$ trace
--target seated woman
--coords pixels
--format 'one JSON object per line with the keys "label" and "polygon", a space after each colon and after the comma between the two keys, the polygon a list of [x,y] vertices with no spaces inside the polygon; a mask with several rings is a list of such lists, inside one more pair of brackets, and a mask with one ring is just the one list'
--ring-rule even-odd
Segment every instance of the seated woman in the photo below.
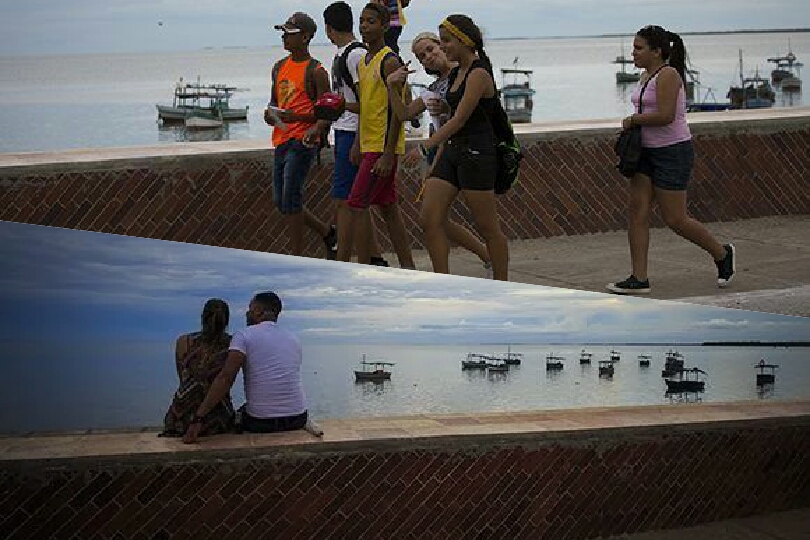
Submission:
{"label": "seated woman", "polygon": [[[210,386],[223,367],[228,354],[231,337],[226,331],[229,321],[229,309],[227,303],[219,299],[209,299],[204,306],[202,314],[202,331],[194,333],[181,335],[176,342],[175,360],[179,379],[179,387],[165,416],[163,432],[159,435],[169,437],[182,437],[200,405],[206,396]],[[234,412],[231,397],[228,393],[205,417],[200,435],[210,435],[234,431]]]}

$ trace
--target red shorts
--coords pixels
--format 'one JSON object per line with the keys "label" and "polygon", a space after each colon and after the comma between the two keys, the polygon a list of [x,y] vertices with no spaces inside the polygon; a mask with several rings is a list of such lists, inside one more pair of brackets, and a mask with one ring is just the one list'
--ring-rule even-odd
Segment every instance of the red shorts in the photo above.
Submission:
{"label": "red shorts", "polygon": [[378,206],[387,206],[397,201],[396,182],[396,174],[398,162],[398,156],[394,155],[393,163],[389,174],[383,178],[371,172],[373,167],[383,153],[362,153],[358,172],[353,184],[352,189],[346,202],[349,207],[357,209],[366,209],[373,205]]}

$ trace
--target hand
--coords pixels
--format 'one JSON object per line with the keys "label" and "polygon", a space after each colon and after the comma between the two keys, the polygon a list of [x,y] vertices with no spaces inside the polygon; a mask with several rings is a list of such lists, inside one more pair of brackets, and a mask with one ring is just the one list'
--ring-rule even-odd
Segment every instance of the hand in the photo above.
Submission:
{"label": "hand", "polygon": [[403,160],[403,165],[409,166],[413,166],[420,161],[423,157],[418,145],[406,153]]}
{"label": "hand", "polygon": [[626,130],[632,127],[632,120],[631,122],[632,115],[625,117],[622,122],[622,128]]}
{"label": "hand", "polygon": [[302,141],[304,145],[310,148],[316,148],[320,142],[321,136],[321,131],[317,126],[313,126],[307,131],[303,137]]}
{"label": "hand", "polygon": [[287,110],[276,111],[277,116],[283,123],[287,124],[295,122],[297,119],[297,114],[291,111]]}
{"label": "hand", "polygon": [[360,166],[361,156],[360,148],[358,144],[354,144],[350,151],[350,159],[351,163],[355,166]]}
{"label": "hand", "polygon": [[391,171],[393,164],[393,155],[388,152],[384,152],[376,162],[372,168],[372,173],[379,177],[385,177],[389,175]]}
{"label": "hand", "polygon": [[267,124],[271,126],[275,126],[275,119],[270,113],[269,109],[265,109],[264,114],[264,119]]}
{"label": "hand", "polygon": [[445,113],[449,112],[449,105],[442,99],[433,98],[428,100],[425,104],[431,116],[440,116]]}
{"label": "hand", "polygon": [[187,430],[183,437],[183,442],[186,444],[192,444],[197,442],[199,434],[202,428],[202,422],[198,422],[190,425]]}
{"label": "hand", "polygon": [[409,74],[417,73],[415,70],[411,70],[407,67],[410,65],[411,61],[410,60],[398,68],[388,76],[386,80],[388,85],[405,83]]}

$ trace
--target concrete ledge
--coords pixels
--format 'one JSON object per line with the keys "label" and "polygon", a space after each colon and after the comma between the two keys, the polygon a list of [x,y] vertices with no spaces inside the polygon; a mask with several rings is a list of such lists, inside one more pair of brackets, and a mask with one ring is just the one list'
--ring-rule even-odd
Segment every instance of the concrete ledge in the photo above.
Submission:
{"label": "concrete ledge", "polygon": [[0,534],[4,538],[195,538],[299,538],[303,539],[438,538],[583,539],[681,527],[800,508],[810,500],[810,401],[756,402],[522,412],[511,414],[443,415],[325,421],[323,442],[303,432],[260,436],[212,437],[196,448],[175,440],[157,439],[154,432],[4,437],[0,441]]}

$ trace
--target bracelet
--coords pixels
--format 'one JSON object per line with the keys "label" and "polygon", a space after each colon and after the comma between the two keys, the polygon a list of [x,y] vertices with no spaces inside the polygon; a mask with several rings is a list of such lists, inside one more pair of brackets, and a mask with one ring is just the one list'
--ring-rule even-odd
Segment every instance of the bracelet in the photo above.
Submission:
{"label": "bracelet", "polygon": [[195,413],[190,422],[190,425],[203,423],[204,417],[205,416],[200,416]]}
{"label": "bracelet", "polygon": [[420,143],[418,147],[422,156],[426,158],[428,156],[428,152],[424,145],[425,144]]}

